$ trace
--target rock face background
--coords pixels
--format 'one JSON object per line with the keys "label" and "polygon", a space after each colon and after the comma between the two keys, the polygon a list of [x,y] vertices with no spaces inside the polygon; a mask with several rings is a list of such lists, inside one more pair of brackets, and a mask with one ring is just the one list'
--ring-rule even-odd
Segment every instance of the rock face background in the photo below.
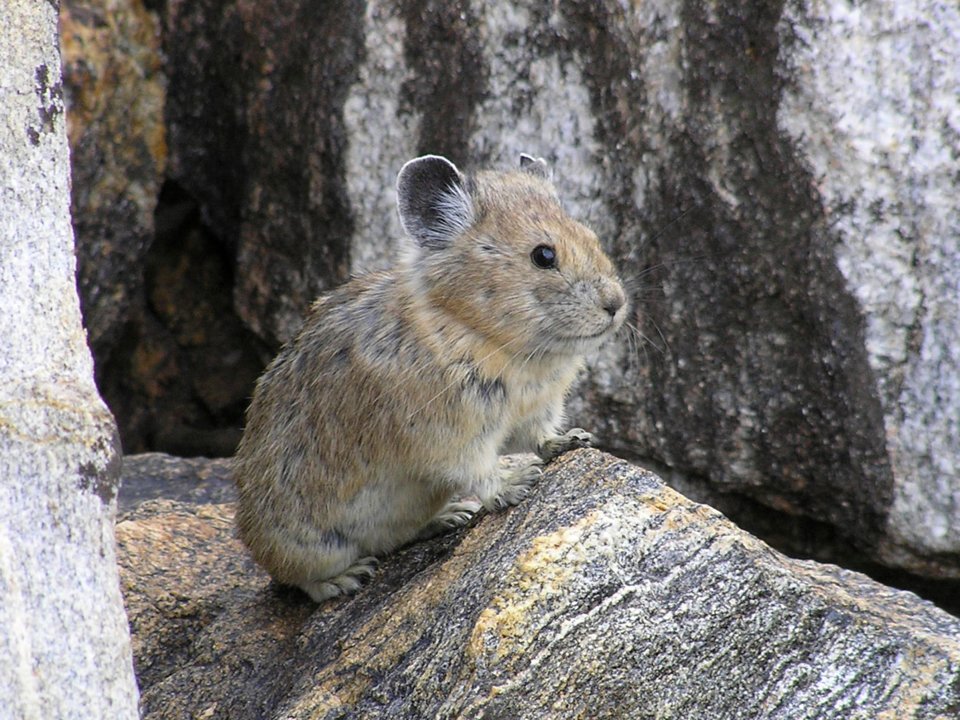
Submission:
{"label": "rock face background", "polygon": [[74,171],[72,213],[76,233],[83,251],[79,254],[78,283],[82,294],[89,341],[101,366],[106,363],[118,342],[122,326],[142,288],[141,266],[155,236],[153,212],[162,182],[166,157],[164,114],[165,87],[156,18],[138,3],[108,2],[63,4],[60,17],[60,33],[69,116],[68,126]]}
{"label": "rock face background", "polygon": [[[82,59],[106,51],[80,48],[76,66],[136,68],[123,82],[144,86],[150,103],[115,102],[127,124],[100,120],[72,133],[77,178],[89,177],[96,156],[138,179],[117,197],[114,182],[74,184],[78,239],[85,312],[95,341],[100,387],[118,418],[126,450],[162,449],[183,453],[230,454],[253,379],[317,293],[356,272],[390,263],[401,233],[393,208],[393,177],[404,160],[423,152],[443,153],[463,167],[514,163],[521,150],[547,157],[571,212],[596,228],[633,290],[637,336],[626,335],[595,360],[571,404],[571,416],[600,434],[617,452],[649,462],[690,494],[707,498],[747,525],[789,527],[798,550],[833,558],[852,545],[862,559],[953,582],[960,578],[960,216],[956,162],[960,149],[960,10],[946,3],[845,2],[568,2],[343,2],[315,7],[294,0],[84,3],[67,0],[62,12],[81,36],[106,42],[103,26],[121,36],[105,65]],[[92,209],[131,219],[109,254]],[[90,75],[68,71],[68,97],[79,97]],[[103,297],[128,298],[111,312],[98,311]],[[105,154],[111,142],[140,150]]]}

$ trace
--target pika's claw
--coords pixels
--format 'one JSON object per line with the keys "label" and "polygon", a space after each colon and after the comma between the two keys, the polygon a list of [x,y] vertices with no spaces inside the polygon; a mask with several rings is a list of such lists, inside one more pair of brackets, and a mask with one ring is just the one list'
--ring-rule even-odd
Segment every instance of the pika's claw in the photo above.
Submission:
{"label": "pika's claw", "polygon": [[501,510],[511,505],[516,505],[527,497],[542,475],[542,461],[537,460],[514,471],[508,473],[503,477],[499,493],[485,504],[491,510]]}
{"label": "pika's claw", "polygon": [[471,500],[450,501],[435,517],[416,535],[418,540],[428,539],[442,533],[467,524],[470,520],[483,505],[479,502]]}
{"label": "pika's claw", "polygon": [[571,450],[590,447],[596,443],[596,437],[591,433],[581,428],[572,428],[562,435],[548,438],[541,442],[537,449],[537,453],[544,462],[548,462],[562,454]]}
{"label": "pika's claw", "polygon": [[299,586],[317,603],[346,594],[351,594],[357,591],[363,583],[374,576],[378,562],[377,558],[369,556],[358,559],[341,574],[335,577],[320,581],[303,583]]}
{"label": "pika's claw", "polygon": [[433,520],[444,527],[450,529],[465,525],[482,506],[479,502],[472,500],[462,500],[448,503]]}

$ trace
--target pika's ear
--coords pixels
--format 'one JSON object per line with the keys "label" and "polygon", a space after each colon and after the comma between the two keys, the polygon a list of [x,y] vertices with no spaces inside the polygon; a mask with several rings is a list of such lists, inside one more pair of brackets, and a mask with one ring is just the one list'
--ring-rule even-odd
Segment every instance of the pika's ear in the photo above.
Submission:
{"label": "pika's ear", "polygon": [[546,162],[543,158],[535,158],[532,156],[521,152],[520,159],[520,167],[523,171],[549,181],[551,177],[550,169]]}
{"label": "pika's ear", "polygon": [[441,156],[427,155],[408,161],[400,171],[397,178],[398,211],[404,231],[422,247],[435,248],[445,247],[458,234],[467,229],[473,222],[473,206],[465,187],[465,179],[453,163]]}

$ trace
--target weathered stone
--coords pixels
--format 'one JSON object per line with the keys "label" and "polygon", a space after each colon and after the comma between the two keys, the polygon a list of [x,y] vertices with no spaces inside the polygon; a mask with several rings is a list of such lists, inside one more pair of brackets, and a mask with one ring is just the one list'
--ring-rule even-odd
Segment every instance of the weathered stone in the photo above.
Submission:
{"label": "weathered stone", "polygon": [[893,591],[853,572],[784,557],[735,527],[717,512],[684,499],[649,473],[596,451],[576,451],[551,464],[532,498],[507,512],[484,516],[462,531],[408,547],[384,560],[377,576],[358,595],[316,606],[298,591],[278,588],[254,567],[232,531],[232,505],[190,505],[160,500],[146,502],[117,525],[118,555],[134,633],[145,718],[192,717],[277,718],[543,717],[946,718],[960,711],[960,621],[908,593]]}
{"label": "weathered stone", "polygon": [[166,4],[166,44],[170,82],[167,114],[171,148],[170,176],[199,201],[208,225],[236,249],[235,301],[240,317],[265,340],[274,344],[293,336],[309,303],[323,289],[347,277],[347,247],[354,230],[345,197],[343,157],[346,147],[342,115],[346,92],[354,80],[356,63],[363,50],[361,2],[305,4],[291,0],[231,3],[172,0]]}
{"label": "weathered stone", "polygon": [[163,499],[194,504],[219,504],[236,501],[237,495],[236,486],[230,474],[231,459],[181,458],[159,453],[146,453],[125,457],[123,462],[122,487],[118,502],[118,512],[123,513],[131,511],[147,500]]}
{"label": "weathered stone", "polygon": [[[958,136],[956,9],[930,3],[906,11],[884,2],[856,11],[841,2],[764,5],[646,3],[628,8],[612,3],[368,3],[365,12],[297,16],[278,0],[221,11],[218,3],[171,3],[166,28],[180,51],[172,54],[171,95],[174,169],[226,236],[239,242],[236,300],[244,320],[269,343],[290,338],[311,295],[345,275],[390,263],[400,233],[393,209],[393,175],[403,160],[418,152],[443,151],[462,164],[513,163],[521,150],[543,155],[555,165],[560,192],[574,213],[596,227],[634,289],[637,338],[626,338],[593,361],[571,414],[632,455],[645,457],[717,489],[751,497],[779,511],[826,521],[865,553],[925,574],[960,576],[958,380],[960,337],[956,271],[960,222],[953,204]],[[848,92],[851,67],[857,71],[857,92]]]}
{"label": "weathered stone", "polygon": [[231,454],[238,439],[243,410],[253,382],[268,357],[233,311],[232,253],[202,225],[195,200],[173,181],[162,184],[167,157],[164,115],[166,83],[160,46],[160,22],[155,10],[147,10],[140,0],[71,0],[61,5],[61,42],[65,58],[65,85],[73,169],[73,208],[82,306],[96,363],[98,385],[118,421],[125,448],[131,453],[156,448],[183,454]]}
{"label": "weathered stone", "polygon": [[161,66],[159,22],[155,14],[147,11],[140,0],[65,0],[60,6],[60,34],[64,72],[64,84],[73,174],[72,207],[78,262],[78,282],[86,327],[99,366],[106,362],[135,303],[142,302],[143,260],[154,235],[154,213],[163,177],[166,154],[164,117],[165,83]]}
{"label": "weathered stone", "polygon": [[137,718],[137,691],[134,681],[130,642],[118,582],[113,533],[119,465],[115,424],[94,388],[92,363],[81,324],[70,221],[69,161],[57,39],[56,4],[8,0],[0,6],[0,228],[0,538],[0,715],[12,718]]}
{"label": "weathered stone", "polygon": [[870,393],[878,398],[883,420],[877,431],[884,440],[892,487],[879,553],[887,562],[960,577],[960,209],[956,200],[960,189],[960,43],[960,7],[927,1],[906,6],[890,3],[852,8],[842,2],[789,5],[777,28],[785,41],[784,72],[791,78],[776,120],[815,177],[834,245],[834,260],[863,317],[863,343],[871,380]]}
{"label": "weathered stone", "polygon": [[[100,388],[119,421],[126,452],[140,452],[155,448],[182,455],[231,455],[239,438],[242,419],[253,384],[269,356],[233,312],[230,258],[211,233],[191,223],[197,212],[189,198],[171,204],[158,214],[158,235],[144,261],[144,304],[135,312],[122,337],[120,348],[100,369]],[[180,208],[187,217],[177,220],[175,209]]]}

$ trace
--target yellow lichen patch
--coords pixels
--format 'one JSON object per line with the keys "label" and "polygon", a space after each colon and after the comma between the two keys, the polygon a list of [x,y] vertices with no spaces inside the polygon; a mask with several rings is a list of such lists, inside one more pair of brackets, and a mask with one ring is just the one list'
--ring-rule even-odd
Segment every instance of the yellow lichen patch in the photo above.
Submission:
{"label": "yellow lichen patch", "polygon": [[[534,579],[543,585],[550,585],[540,589],[550,591],[555,589],[554,583],[566,577],[569,573],[569,564],[577,565],[585,556],[580,544],[587,529],[594,524],[598,513],[594,512],[573,526],[564,528],[548,535],[538,537],[533,540],[531,548],[518,557],[516,567],[522,575],[521,587],[526,590]],[[560,565],[561,561],[566,561],[567,566]]]}
{"label": "yellow lichen patch", "polygon": [[662,529],[668,531],[678,531],[693,526],[703,527],[715,524],[718,520],[722,520],[722,515],[709,506],[693,503],[678,493],[668,488],[664,488],[660,493],[649,499],[645,498],[646,505],[663,513]]}
{"label": "yellow lichen patch", "polygon": [[330,711],[343,709],[355,706],[362,696],[361,690],[366,689],[366,684],[362,687],[354,685],[350,692],[343,694],[336,693],[339,688],[331,688],[332,682],[328,681],[317,686],[310,691],[302,695],[299,701],[287,711],[286,716],[291,717],[325,717]]}
{"label": "yellow lichen patch", "polygon": [[[948,661],[938,653],[929,653],[922,645],[909,649],[898,658],[897,671],[890,674],[889,679],[895,683],[888,704],[888,709],[878,713],[877,720],[894,720],[901,718],[919,716],[923,704],[940,687],[939,680],[940,674],[948,670]],[[898,682],[902,678],[927,679],[929,682]]]}
{"label": "yellow lichen patch", "polygon": [[[452,557],[399,590],[390,605],[394,610],[388,609],[376,615],[339,643],[337,662],[314,678],[316,688],[308,694],[297,708],[301,713],[322,716],[325,710],[354,704],[370,689],[372,678],[386,673],[402,659],[425,633],[421,620],[432,615],[431,609],[439,605],[450,590],[459,586],[463,575],[475,561],[475,553],[482,549],[465,547],[477,542],[480,532],[467,537]],[[411,615],[410,608],[418,608],[419,614]],[[342,672],[342,668],[355,668],[354,672]]]}
{"label": "yellow lichen patch", "polygon": [[493,659],[499,661],[508,656],[521,653],[524,645],[536,634],[530,632],[530,626],[535,619],[534,609],[562,591],[565,586],[590,555],[588,535],[602,516],[601,511],[594,511],[572,526],[562,528],[552,533],[535,538],[528,549],[519,556],[515,565],[503,582],[504,591],[492,601],[491,606],[481,612],[473,629],[467,648],[467,655],[474,660],[489,654],[489,646],[495,646]]}

